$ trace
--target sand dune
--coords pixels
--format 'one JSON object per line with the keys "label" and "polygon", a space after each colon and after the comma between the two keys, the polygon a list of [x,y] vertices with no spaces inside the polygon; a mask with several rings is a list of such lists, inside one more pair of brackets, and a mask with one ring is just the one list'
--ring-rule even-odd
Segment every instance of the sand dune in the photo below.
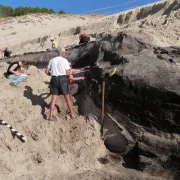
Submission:
{"label": "sand dune", "polygon": [[87,24],[87,22],[91,22],[93,19],[97,19],[103,15],[88,15],[84,16],[80,15],[59,15],[54,14],[50,15],[38,14],[32,14],[34,15],[29,15],[13,18],[5,19],[1,19],[0,22],[1,26],[0,32],[1,34],[0,39],[1,43],[0,48],[7,46],[12,48],[13,52],[17,50],[18,51],[17,45],[18,45],[22,48],[28,49],[29,44],[32,51],[33,49],[34,48],[30,46],[35,46],[34,50],[35,49],[38,50],[36,44],[41,43],[41,38],[48,36],[50,36],[54,37],[60,35],[61,32],[71,29],[72,32],[71,35],[75,32],[72,31],[78,26],[81,26]]}
{"label": "sand dune", "polygon": [[1,41],[0,50],[7,46],[12,49],[13,54],[21,54],[25,52],[40,51],[44,50],[51,45],[49,40],[50,36],[55,37],[59,45],[64,46],[76,44],[78,43],[78,34],[81,32],[85,32],[91,34],[95,37],[102,37],[98,34],[107,33],[116,33],[120,31],[129,31],[133,33],[144,31],[150,35],[154,43],[160,46],[180,45],[180,38],[179,40],[180,33],[179,29],[180,29],[180,0],[173,0],[169,1],[163,1],[145,6],[137,8],[120,13],[109,16],[95,15],[46,15],[40,14],[28,15],[21,17],[0,20],[1,27],[0,31],[1,35],[0,39]]}

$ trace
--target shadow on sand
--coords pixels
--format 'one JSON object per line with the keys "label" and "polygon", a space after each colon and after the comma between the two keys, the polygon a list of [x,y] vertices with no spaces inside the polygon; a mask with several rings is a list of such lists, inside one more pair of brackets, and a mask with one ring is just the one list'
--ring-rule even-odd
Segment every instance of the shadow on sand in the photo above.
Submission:
{"label": "shadow on sand", "polygon": [[[40,95],[37,95],[33,94],[33,89],[29,86],[25,86],[24,94],[24,98],[25,97],[28,99],[30,99],[33,106],[39,105],[41,108],[41,114],[45,120],[46,118],[47,120],[47,115],[45,113],[46,108],[49,109],[50,105],[48,104],[46,104],[48,103],[43,100],[47,99],[50,95],[50,93],[44,93]],[[59,106],[57,106],[56,104],[56,107],[59,114],[60,112]]]}

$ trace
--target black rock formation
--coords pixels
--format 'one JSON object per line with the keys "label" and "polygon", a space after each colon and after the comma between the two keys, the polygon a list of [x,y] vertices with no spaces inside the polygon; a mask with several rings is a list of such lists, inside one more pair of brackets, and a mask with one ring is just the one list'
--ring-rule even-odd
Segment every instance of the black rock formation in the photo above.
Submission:
{"label": "black rock formation", "polygon": [[[101,85],[104,78],[106,85],[105,102],[106,100],[106,111],[113,115],[117,125],[121,125],[119,128],[121,133],[107,125],[109,120],[105,120],[105,128],[107,132],[105,135],[105,144],[110,151],[123,154],[125,162],[125,166],[132,167],[141,170],[145,170],[151,173],[176,172],[180,171],[180,119],[180,47],[156,47],[130,35],[121,33],[116,36],[108,35],[99,41],[86,44],[82,46],[72,48],[68,52],[68,59],[73,63],[74,67],[77,67],[86,65],[97,66],[91,70],[87,76],[87,90],[97,106],[101,107]],[[114,76],[109,77],[108,73],[112,71],[116,67],[117,71]],[[86,99],[83,106],[86,106],[87,97]],[[126,131],[121,130],[123,125]],[[107,115],[106,119],[110,118]],[[85,96],[88,96],[86,92]]]}
{"label": "black rock formation", "polygon": [[32,52],[26,53],[22,55],[16,55],[12,56],[9,58],[5,58],[0,60],[0,62],[5,62],[10,63],[16,61],[23,61],[23,60],[27,62],[29,66],[30,65],[33,65],[37,67],[38,68],[43,68],[47,67],[49,60],[57,56],[57,52],[53,51],[55,52],[47,52],[49,51],[45,52],[43,51],[41,52]]}

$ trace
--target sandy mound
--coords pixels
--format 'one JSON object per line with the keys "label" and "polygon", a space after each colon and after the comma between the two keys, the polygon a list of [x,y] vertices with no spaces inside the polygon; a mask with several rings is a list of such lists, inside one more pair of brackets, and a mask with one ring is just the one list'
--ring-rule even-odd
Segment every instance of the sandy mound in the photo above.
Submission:
{"label": "sandy mound", "polygon": [[[85,118],[80,116],[76,120],[72,121],[68,115],[66,115],[66,108],[64,100],[60,97],[58,101],[57,108],[58,122],[49,122],[44,119],[49,112],[48,105],[50,98],[44,99],[42,98],[48,95],[40,95],[44,93],[49,93],[48,85],[43,82],[49,81],[49,79],[42,70],[38,70],[34,67],[30,67],[29,71],[32,72],[32,76],[25,82],[19,84],[18,88],[14,88],[9,85],[10,80],[5,79],[1,74],[0,115],[3,120],[7,122],[20,132],[27,137],[27,143],[23,143],[16,138],[13,139],[10,131],[7,127],[0,125],[0,139],[1,143],[0,150],[1,155],[0,166],[1,170],[0,177],[1,180],[36,179],[50,179],[58,173],[64,174],[75,171],[80,172],[101,168],[102,164],[97,159],[106,154],[106,150],[101,140],[98,128],[98,124],[86,122]],[[1,64],[0,72],[4,72],[7,67],[7,64]]]}

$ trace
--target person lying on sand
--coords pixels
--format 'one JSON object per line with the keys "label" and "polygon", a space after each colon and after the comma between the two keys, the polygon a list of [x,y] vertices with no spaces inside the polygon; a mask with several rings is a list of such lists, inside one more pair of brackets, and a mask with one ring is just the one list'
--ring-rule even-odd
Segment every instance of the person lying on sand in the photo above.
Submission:
{"label": "person lying on sand", "polygon": [[15,86],[16,87],[18,83],[23,81],[27,79],[30,74],[26,74],[22,72],[22,67],[24,67],[25,63],[26,65],[25,61],[20,62],[18,61],[11,63],[8,68],[7,73],[7,77],[8,79],[12,79],[12,82],[10,84],[11,86]]}
{"label": "person lying on sand", "polygon": [[55,57],[56,58],[51,59],[45,71],[46,74],[51,76],[50,86],[50,90],[52,95],[52,98],[50,106],[50,114],[48,120],[54,120],[55,116],[54,115],[54,111],[56,100],[58,95],[63,95],[66,101],[68,108],[70,112],[71,117],[74,118],[75,116],[75,114],[73,110],[72,103],[70,99],[70,90],[68,82],[68,77],[70,76],[71,72],[74,73],[82,71],[79,69],[71,69],[70,67],[67,59],[65,59],[66,53],[65,49],[64,48],[60,48],[59,51],[59,56]]}

